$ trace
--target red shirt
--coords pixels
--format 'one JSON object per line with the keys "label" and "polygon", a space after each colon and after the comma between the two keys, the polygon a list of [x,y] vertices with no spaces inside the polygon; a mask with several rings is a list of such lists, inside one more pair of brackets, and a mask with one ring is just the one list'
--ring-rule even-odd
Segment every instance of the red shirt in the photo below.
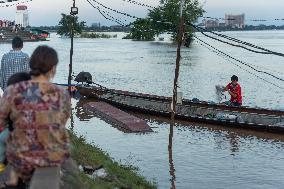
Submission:
{"label": "red shirt", "polygon": [[227,89],[238,96],[234,97],[231,95],[231,97],[230,101],[233,103],[237,103],[242,104],[242,100],[241,87],[239,84],[235,85],[235,86],[231,83],[230,83],[227,85]]}

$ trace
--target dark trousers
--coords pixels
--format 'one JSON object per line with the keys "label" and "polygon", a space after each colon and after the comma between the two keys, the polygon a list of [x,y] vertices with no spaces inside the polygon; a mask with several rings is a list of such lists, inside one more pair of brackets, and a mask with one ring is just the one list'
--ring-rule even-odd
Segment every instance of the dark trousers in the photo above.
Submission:
{"label": "dark trousers", "polygon": [[243,104],[236,102],[231,102],[231,106],[241,106]]}

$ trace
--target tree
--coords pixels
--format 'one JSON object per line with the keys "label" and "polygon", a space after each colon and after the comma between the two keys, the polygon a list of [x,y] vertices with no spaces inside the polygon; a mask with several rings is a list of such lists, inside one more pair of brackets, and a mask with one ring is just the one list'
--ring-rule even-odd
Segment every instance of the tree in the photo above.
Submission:
{"label": "tree", "polygon": [[132,25],[130,33],[126,38],[128,38],[140,41],[150,41],[154,40],[155,32],[155,31],[151,29],[151,21],[148,19],[138,19],[132,23]]}
{"label": "tree", "polygon": [[[59,27],[56,33],[62,36],[67,36],[71,38],[70,58],[69,68],[68,81],[68,87],[70,94],[71,92],[71,88],[72,72],[73,54],[73,41],[74,35],[79,34],[81,34],[85,26],[85,22],[80,22],[78,21],[78,17],[73,15],[67,15],[62,13],[62,17],[58,25]],[[75,0],[74,2],[74,7],[75,5]]]}
{"label": "tree", "polygon": [[58,25],[59,27],[57,31],[57,35],[58,34],[62,36],[66,36],[71,37],[71,32],[73,26],[74,31],[74,35],[79,34],[81,34],[83,29],[85,28],[85,22],[80,22],[78,21],[78,17],[76,16],[67,15],[62,13],[62,17]]}
{"label": "tree", "polygon": [[[177,39],[177,35],[179,26],[180,16],[179,14],[180,10],[180,0],[161,0],[159,6],[151,10],[150,11],[145,19],[151,23],[147,23],[150,31],[142,33],[145,35],[150,32],[153,36],[158,35],[164,33],[170,33],[172,36],[172,38],[175,42]],[[203,15],[204,11],[198,1],[199,0],[185,0],[183,8],[183,16],[186,23],[188,22],[193,23],[197,21],[197,19]],[[188,25],[185,29],[185,32],[188,33],[188,36],[191,36],[192,30]],[[131,34],[138,31],[143,29],[137,26],[136,30],[131,30]],[[135,24],[136,20],[133,24]],[[142,26],[145,27],[145,25]],[[135,35],[132,36],[135,37]]]}

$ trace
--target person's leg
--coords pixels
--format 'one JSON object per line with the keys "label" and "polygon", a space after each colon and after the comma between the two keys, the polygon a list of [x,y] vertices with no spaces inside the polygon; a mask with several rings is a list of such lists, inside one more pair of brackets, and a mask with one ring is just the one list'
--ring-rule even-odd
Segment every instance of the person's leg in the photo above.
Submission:
{"label": "person's leg", "polygon": [[231,105],[236,106],[241,106],[241,104],[237,102],[235,102]]}
{"label": "person's leg", "polygon": [[18,185],[19,178],[17,174],[11,165],[10,167],[9,165],[10,169],[8,175],[8,177],[6,181],[4,181],[0,182],[0,189],[15,188],[19,188],[17,187]]}
{"label": "person's leg", "polygon": [[6,148],[6,144],[5,144],[7,139],[9,135],[9,131],[8,129],[4,129],[0,134],[0,172],[4,171],[5,167],[4,163],[5,157]]}

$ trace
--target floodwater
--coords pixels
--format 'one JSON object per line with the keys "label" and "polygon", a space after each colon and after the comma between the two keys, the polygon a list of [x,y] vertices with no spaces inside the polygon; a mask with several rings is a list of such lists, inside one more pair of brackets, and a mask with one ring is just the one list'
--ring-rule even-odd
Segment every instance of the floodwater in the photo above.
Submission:
{"label": "floodwater", "polygon": [[[136,115],[146,120],[155,132],[144,134],[138,134],[124,133],[99,118],[85,113],[82,107],[85,102],[73,100],[73,116],[67,127],[86,137],[87,141],[101,148],[117,161],[123,164],[135,166],[139,168],[138,172],[149,180],[156,182],[159,188],[178,188],[182,189],[195,188],[283,188],[284,182],[284,136],[280,135],[192,123],[180,122],[173,128],[173,135],[169,135],[170,127],[169,120],[148,116]],[[120,33],[118,39],[75,39],[74,54],[74,72],[87,71],[92,72],[96,82],[105,86],[119,89],[167,96],[171,97],[175,64],[176,47],[167,42],[136,42],[120,39]],[[190,49],[183,49],[179,86],[185,98],[215,101],[215,85],[228,83],[232,74],[238,74],[244,95],[244,105],[263,107],[275,109],[284,109],[283,82],[253,71],[247,67],[224,59],[218,56],[196,42],[195,41]],[[213,45],[219,49],[261,70],[270,72],[279,77],[284,78],[284,59],[276,56],[251,53],[241,49],[235,48],[209,40],[198,34],[200,38]],[[226,32],[225,34],[241,39],[272,50],[284,52],[284,31],[255,31],[253,32]],[[55,82],[66,83],[68,72],[69,50],[70,44],[68,39],[62,39],[53,34],[50,42],[30,43],[25,43],[25,51],[31,54],[34,48],[40,44],[46,44],[52,46],[59,52],[60,62]],[[0,44],[0,56],[11,47],[7,44]],[[268,81],[280,87],[266,83]]]}

